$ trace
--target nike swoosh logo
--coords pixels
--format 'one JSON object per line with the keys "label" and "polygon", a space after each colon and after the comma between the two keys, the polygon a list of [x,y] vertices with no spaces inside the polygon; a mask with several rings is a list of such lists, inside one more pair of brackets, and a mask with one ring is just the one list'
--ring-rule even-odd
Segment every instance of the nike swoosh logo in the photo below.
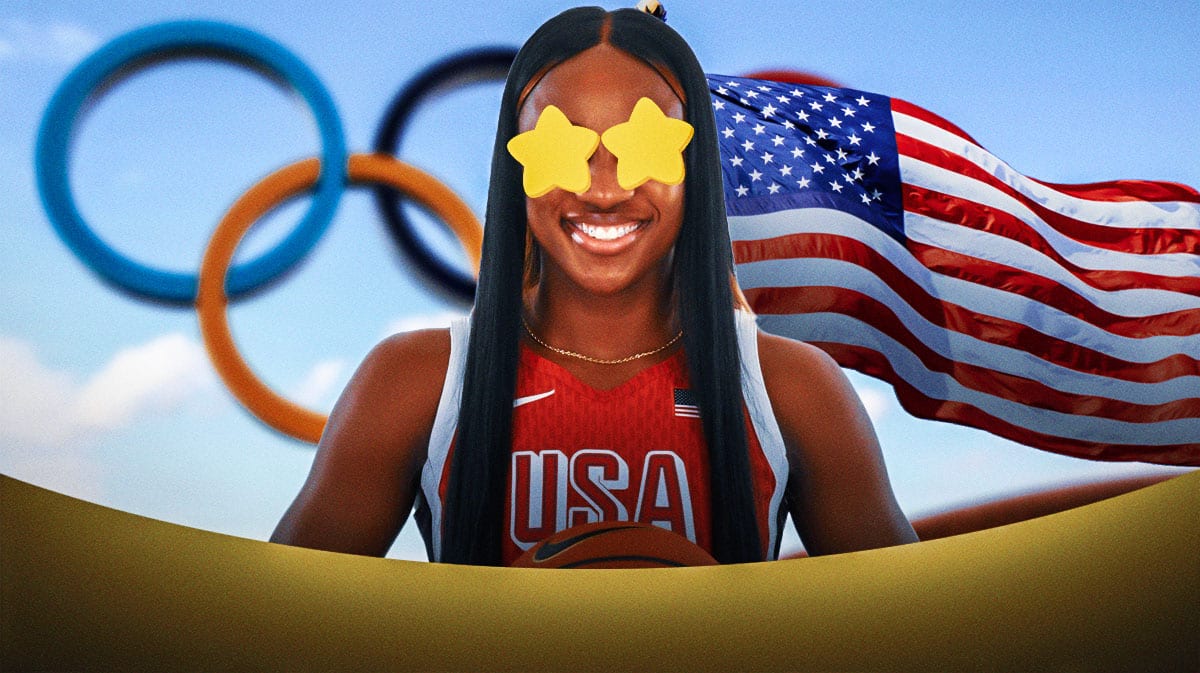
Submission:
{"label": "nike swoosh logo", "polygon": [[630,525],[628,526],[619,526],[584,532],[564,540],[556,542],[547,542],[534,553],[533,560],[536,562],[543,562],[552,558],[566,549],[584,540],[594,536],[618,530],[637,528],[638,526]]}
{"label": "nike swoosh logo", "polygon": [[529,403],[546,398],[552,395],[556,392],[554,388],[546,392],[523,397],[516,398],[513,403],[513,409]]}

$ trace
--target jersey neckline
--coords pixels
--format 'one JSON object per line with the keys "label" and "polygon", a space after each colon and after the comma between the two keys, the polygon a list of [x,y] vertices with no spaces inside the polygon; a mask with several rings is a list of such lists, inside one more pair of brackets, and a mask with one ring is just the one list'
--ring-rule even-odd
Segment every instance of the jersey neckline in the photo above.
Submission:
{"label": "jersey neckline", "polygon": [[664,368],[681,367],[686,379],[686,362],[679,362],[684,359],[684,349],[679,348],[665,359],[646,367],[613,388],[599,389],[583,381],[565,367],[536,352],[523,340],[520,344],[520,360],[522,365],[541,372],[574,388],[593,398],[606,399],[620,396],[630,389],[636,387],[644,379]]}

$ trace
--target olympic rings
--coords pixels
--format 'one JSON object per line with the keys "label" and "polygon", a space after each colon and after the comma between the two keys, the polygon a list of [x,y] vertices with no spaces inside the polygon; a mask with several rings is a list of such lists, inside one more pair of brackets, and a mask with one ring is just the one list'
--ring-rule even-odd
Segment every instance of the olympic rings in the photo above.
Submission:
{"label": "olympic rings", "polygon": [[[326,421],[325,416],[304,408],[281,397],[258,379],[240,355],[230,333],[226,311],[225,276],[238,243],[256,221],[289,198],[311,187],[324,171],[318,159],[310,158],[285,167],[266,177],[237,200],[218,224],[202,260],[196,306],[203,341],[216,370],[235,397],[253,414],[267,425],[287,435],[309,443],[318,443]],[[348,178],[353,183],[381,183],[406,193],[448,223],[457,235],[476,270],[481,262],[482,228],[470,207],[441,182],[420,170],[383,154],[352,154],[348,161]]]}
{"label": "olympic rings", "polygon": [[[104,45],[70,72],[52,96],[39,126],[35,163],[38,185],[45,210],[60,237],[77,256],[104,279],[133,295],[175,304],[195,303],[205,344],[216,369],[237,399],[266,425],[305,442],[318,442],[326,418],[280,397],[255,377],[238,353],[230,335],[225,313],[228,302],[255,290],[287,271],[308,253],[328,227],[347,181],[380,183],[373,196],[393,238],[432,279],[458,297],[469,300],[474,296],[475,278],[446,263],[419,235],[400,207],[400,192],[410,195],[447,222],[461,242],[477,273],[482,237],[480,222],[463,202],[440,181],[390,157],[399,149],[404,125],[422,102],[448,89],[476,81],[504,78],[517,52],[511,47],[489,47],[454,54],[424,69],[392,98],[373,144],[379,155],[348,155],[340,121],[331,97],[312,71],[281,45],[248,29],[210,21],[183,21],[153,25],[130,32]],[[95,89],[124,76],[127,68],[197,51],[237,62],[248,60],[283,78],[305,98],[314,113],[323,145],[320,157],[289,166],[269,176],[241,197],[226,214],[211,239],[198,275],[165,271],[142,265],[111,248],[90,229],[75,205],[69,185],[67,161],[71,129]],[[251,224],[286,198],[310,188],[315,193],[309,211],[299,225],[274,248],[229,270],[234,249]],[[787,80],[789,72],[774,71],[775,78]]]}
{"label": "olympic rings", "polygon": [[[397,155],[402,138],[402,130],[420,103],[450,89],[484,80],[503,80],[517,53],[516,49],[508,47],[489,47],[456,54],[434,63],[421,72],[398,92],[389,104],[375,138],[373,151]],[[417,233],[413,224],[400,207],[400,197],[395,191],[378,187],[374,192],[377,206],[394,239],[418,264],[421,269],[430,275],[453,294],[469,301],[473,298],[476,284],[475,279],[446,263]]]}
{"label": "olympic rings", "polygon": [[[69,73],[50,100],[39,127],[35,163],[39,192],[52,225],[68,247],[103,279],[134,295],[174,304],[190,304],[196,296],[197,275],[160,270],[138,263],[108,245],[90,229],[76,206],[70,189],[67,161],[71,130],[94,90],[115,78],[120,79],[128,66],[197,50],[233,61],[249,60],[283,78],[306,99],[316,118],[322,142],[321,165],[333,167],[319,178],[310,210],[298,226],[278,244],[255,259],[237,265],[229,274],[227,293],[232,300],[256,290],[294,266],[314,246],[329,225],[346,182],[345,168],[347,152],[340,119],[329,94],[311,70],[281,45],[253,31],[228,24],[208,21],[178,21],[148,26],[123,35],[100,48]],[[445,90],[481,80],[503,79],[517,52],[512,47],[487,47],[454,54],[425,68],[392,98],[373,143],[374,151],[397,154],[404,126],[421,103]],[[400,195],[383,186],[375,189],[376,204],[393,237],[424,272],[453,295],[469,301],[474,296],[475,278],[447,263],[418,234],[400,206]],[[770,71],[778,79],[791,82],[794,75],[813,81],[814,76],[793,71]]]}
{"label": "olympic rings", "polygon": [[70,72],[51,98],[38,130],[35,162],[38,186],[44,207],[59,236],[78,257],[106,280],[133,294],[170,303],[189,304],[196,297],[198,276],[166,271],[143,265],[117,252],[91,230],[76,207],[69,184],[67,157],[71,132],[77,116],[95,90],[111,78],[123,76],[122,69],[149,59],[198,50],[232,60],[248,60],[282,77],[308,101],[316,120],[322,143],[321,165],[327,168],[320,174],[310,209],[299,225],[273,248],[258,257],[235,267],[229,277],[229,295],[240,296],[283,274],[310,251],[330,223],[345,184],[346,148],[341,122],[330,95],[313,72],[293,54],[265,36],[237,26],[209,21],[180,21],[153,25],[130,32],[104,45]]}

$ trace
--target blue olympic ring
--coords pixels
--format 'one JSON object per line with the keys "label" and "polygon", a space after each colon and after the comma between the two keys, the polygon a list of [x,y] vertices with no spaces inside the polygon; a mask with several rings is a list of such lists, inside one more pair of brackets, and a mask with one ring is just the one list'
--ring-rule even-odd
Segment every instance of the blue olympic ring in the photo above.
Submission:
{"label": "blue olympic ring", "polygon": [[331,96],[316,76],[299,58],[277,43],[248,29],[212,21],[182,21],[151,25],[120,36],[99,49],[69,73],[51,98],[38,130],[35,160],[37,182],[43,205],[56,231],[69,248],[98,274],[121,289],[146,297],[171,303],[190,304],[197,294],[198,276],[153,268],[136,262],[112,249],[89,228],[76,207],[69,184],[67,157],[73,123],[95,89],[133,63],[183,52],[209,52],[233,60],[248,60],[282,77],[307,101],[315,117],[321,140],[321,171],[310,208],[300,224],[277,245],[256,258],[233,267],[225,289],[230,298],[246,294],[271,281],[298,263],[313,247],[330,224],[347,180],[347,150],[341,123]]}

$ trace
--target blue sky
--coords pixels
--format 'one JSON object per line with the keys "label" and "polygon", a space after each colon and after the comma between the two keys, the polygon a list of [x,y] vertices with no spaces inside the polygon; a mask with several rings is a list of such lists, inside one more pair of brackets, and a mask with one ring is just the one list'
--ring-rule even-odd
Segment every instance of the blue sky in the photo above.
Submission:
{"label": "blue sky", "polygon": [[[93,50],[129,30],[167,20],[202,17],[242,25],[280,42],[317,73],[337,103],[351,151],[367,151],[389,100],[416,72],[443,56],[483,45],[517,45],[545,19],[569,5],[555,2],[333,3],[178,1],[17,2],[0,7],[0,373],[0,473],[145,516],[265,540],[304,479],[314,451],[271,431],[239,408],[217,379],[204,351],[193,311],[134,300],[100,281],[56,237],[38,200],[33,171],[34,134],[49,98],[68,72]],[[1192,2],[1154,4],[1021,2],[1004,3],[676,2],[668,3],[669,22],[691,42],[707,72],[735,75],[769,67],[816,72],[852,87],[907,99],[947,117],[1021,172],[1051,182],[1085,182],[1122,178],[1160,179],[1200,186],[1199,4]],[[181,271],[194,271],[213,228],[227,206],[264,174],[319,151],[316,128],[302,100],[256,73],[224,62],[186,60],[142,70],[99,98],[77,124],[70,169],[73,192],[85,217],[108,243],[141,262]],[[386,333],[466,310],[423,285],[389,239],[367,193],[354,189],[344,196],[331,228],[303,265],[278,285],[230,309],[234,334],[247,360],[268,384],[290,397],[326,412],[358,361]],[[1056,456],[961,427],[913,419],[897,406],[888,386],[853,376],[875,420],[900,502],[911,517],[985,498],[1076,481],[1162,470],[1139,464],[1103,464]],[[478,85],[425,106],[408,129],[400,157],[436,175],[482,213],[499,85]],[[243,256],[263,250],[291,228],[307,205],[302,199],[268,219],[242,248]],[[391,555],[424,558],[414,527],[407,527]]]}

